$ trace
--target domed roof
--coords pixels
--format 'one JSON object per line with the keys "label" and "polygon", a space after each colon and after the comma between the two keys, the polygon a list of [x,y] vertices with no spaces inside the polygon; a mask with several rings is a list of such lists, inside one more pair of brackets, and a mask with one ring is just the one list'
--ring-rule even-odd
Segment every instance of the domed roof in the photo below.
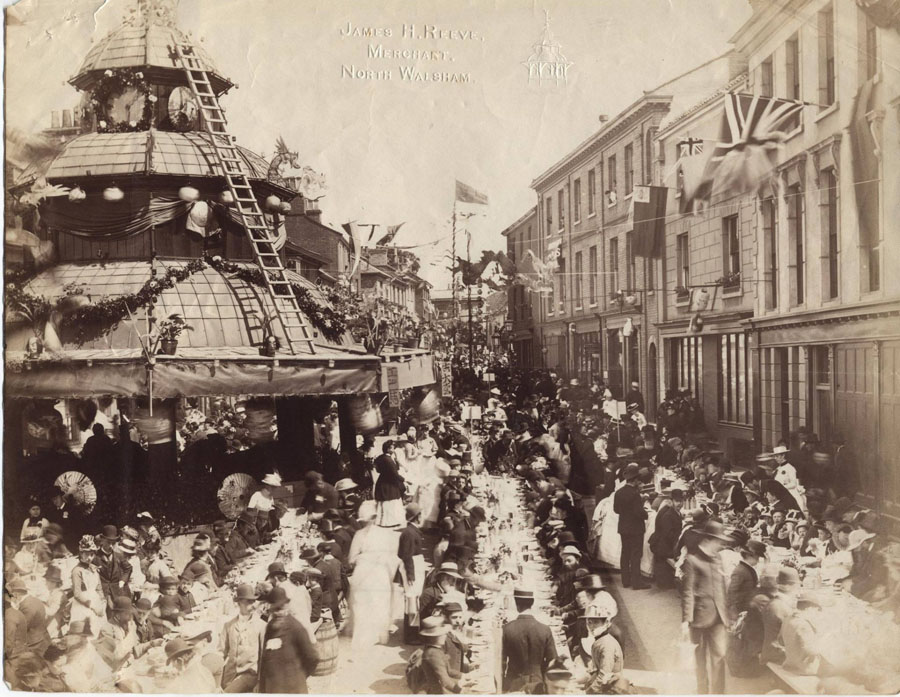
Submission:
{"label": "domed roof", "polygon": [[87,89],[95,78],[97,73],[108,69],[132,67],[137,68],[160,68],[182,70],[175,57],[174,49],[177,44],[192,43],[196,56],[202,60],[211,74],[213,87],[218,94],[234,85],[226,78],[221,76],[208,54],[196,40],[192,40],[177,28],[172,21],[164,17],[136,17],[128,20],[108,34],[91,48],[78,72],[70,80],[70,84],[80,89]]}
{"label": "domed roof", "polygon": [[[225,176],[210,142],[211,135],[200,132],[139,131],[124,133],[91,133],[79,136],[66,144],[63,152],[54,159],[45,175],[48,180],[67,180],[87,176],[143,173],[182,176]],[[265,159],[249,150],[237,146],[246,165],[250,178],[263,180],[267,178],[268,164]]]}
{"label": "domed roof", "polygon": [[[261,346],[263,339],[262,320],[265,314],[273,315],[272,301],[265,289],[230,276],[224,276],[210,266],[161,293],[155,307],[155,315],[161,318],[173,313],[180,313],[192,330],[184,332],[179,339],[179,346],[196,349],[213,348],[248,348]],[[41,272],[25,286],[27,291],[54,301],[63,296],[65,287],[76,287],[85,296],[94,300],[136,293],[151,277],[151,262],[136,261],[99,264],[61,264]],[[130,321],[123,321],[112,331],[95,340],[79,346],[67,341],[65,334],[60,337],[66,349],[138,349],[140,344],[135,327]],[[7,349],[22,350],[31,333],[30,327],[19,332],[7,327]],[[306,287],[321,306],[329,304],[316,286],[298,274],[287,272],[291,280]],[[135,314],[141,333],[146,331],[145,308],[139,308]],[[188,261],[166,260],[167,268],[182,268]],[[315,342],[338,348],[319,334]],[[276,321],[272,327],[284,344],[281,327]],[[348,338],[340,346],[350,346]]]}

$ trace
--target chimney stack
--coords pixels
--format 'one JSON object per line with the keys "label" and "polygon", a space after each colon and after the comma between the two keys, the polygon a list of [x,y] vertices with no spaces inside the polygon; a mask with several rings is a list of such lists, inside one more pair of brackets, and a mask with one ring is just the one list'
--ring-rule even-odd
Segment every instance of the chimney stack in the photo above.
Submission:
{"label": "chimney stack", "polygon": [[69,108],[62,111],[62,128],[68,128],[73,126],[72,118],[72,112]]}
{"label": "chimney stack", "polygon": [[51,113],[51,128],[60,128],[60,112],[54,109]]}
{"label": "chimney stack", "polygon": [[[315,208],[306,208],[304,212],[306,216],[316,222],[321,224],[321,218],[322,210]],[[304,207],[305,209],[306,203],[304,198]]]}

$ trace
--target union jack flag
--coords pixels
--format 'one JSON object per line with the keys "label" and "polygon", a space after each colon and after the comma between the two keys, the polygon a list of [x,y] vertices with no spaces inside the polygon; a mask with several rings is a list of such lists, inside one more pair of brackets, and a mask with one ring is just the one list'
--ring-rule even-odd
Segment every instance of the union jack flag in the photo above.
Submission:
{"label": "union jack flag", "polygon": [[703,152],[703,139],[689,137],[678,142],[679,156],[682,157],[688,157],[700,154]]}
{"label": "union jack flag", "polygon": [[719,140],[706,166],[701,183],[694,194],[693,199],[709,199],[712,195],[727,193],[735,195],[755,191],[761,182],[768,177],[775,164],[774,155],[778,145],[786,139],[789,121],[800,113],[804,106],[802,102],[742,93],[728,93],[724,99],[724,113]]}

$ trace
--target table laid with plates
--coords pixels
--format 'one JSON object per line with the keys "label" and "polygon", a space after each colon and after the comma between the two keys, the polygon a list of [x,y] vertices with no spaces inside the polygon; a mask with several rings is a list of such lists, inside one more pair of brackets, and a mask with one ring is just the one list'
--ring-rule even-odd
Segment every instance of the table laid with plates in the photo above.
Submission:
{"label": "table laid with plates", "polygon": [[[305,514],[289,509],[281,519],[279,528],[274,532],[271,542],[259,546],[254,553],[240,561],[228,574],[221,586],[210,591],[208,596],[198,601],[194,611],[184,616],[183,621],[164,637],[166,642],[179,637],[194,642],[198,658],[208,653],[219,654],[220,639],[225,623],[236,615],[237,611],[233,598],[235,588],[240,584],[248,583],[255,586],[266,581],[269,564],[280,560],[289,569],[299,567],[300,553],[304,547],[317,545],[322,539]],[[134,682],[146,692],[160,692],[174,675],[172,667],[166,664],[165,642],[126,664],[114,679]]]}
{"label": "table laid with plates", "polygon": [[479,551],[475,558],[476,575],[486,587],[475,586],[476,605],[482,608],[473,613],[466,630],[466,639],[472,650],[473,671],[463,676],[462,687],[464,692],[481,693],[502,693],[502,627],[517,616],[513,593],[516,588],[531,590],[534,595],[533,617],[551,628],[558,652],[563,658],[569,655],[561,616],[555,604],[555,590],[553,577],[532,526],[532,517],[527,509],[523,481],[481,473],[472,477],[473,495],[488,513],[488,519],[479,531]]}

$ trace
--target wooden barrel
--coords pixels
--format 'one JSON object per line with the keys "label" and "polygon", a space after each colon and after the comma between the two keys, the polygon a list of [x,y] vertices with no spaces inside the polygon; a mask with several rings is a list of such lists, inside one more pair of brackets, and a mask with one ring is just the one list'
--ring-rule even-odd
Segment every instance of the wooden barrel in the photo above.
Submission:
{"label": "wooden barrel", "polygon": [[316,646],[320,659],[312,675],[317,676],[325,676],[335,674],[337,667],[339,644],[338,633],[335,624],[331,619],[323,618],[320,625],[315,633],[317,642]]}

